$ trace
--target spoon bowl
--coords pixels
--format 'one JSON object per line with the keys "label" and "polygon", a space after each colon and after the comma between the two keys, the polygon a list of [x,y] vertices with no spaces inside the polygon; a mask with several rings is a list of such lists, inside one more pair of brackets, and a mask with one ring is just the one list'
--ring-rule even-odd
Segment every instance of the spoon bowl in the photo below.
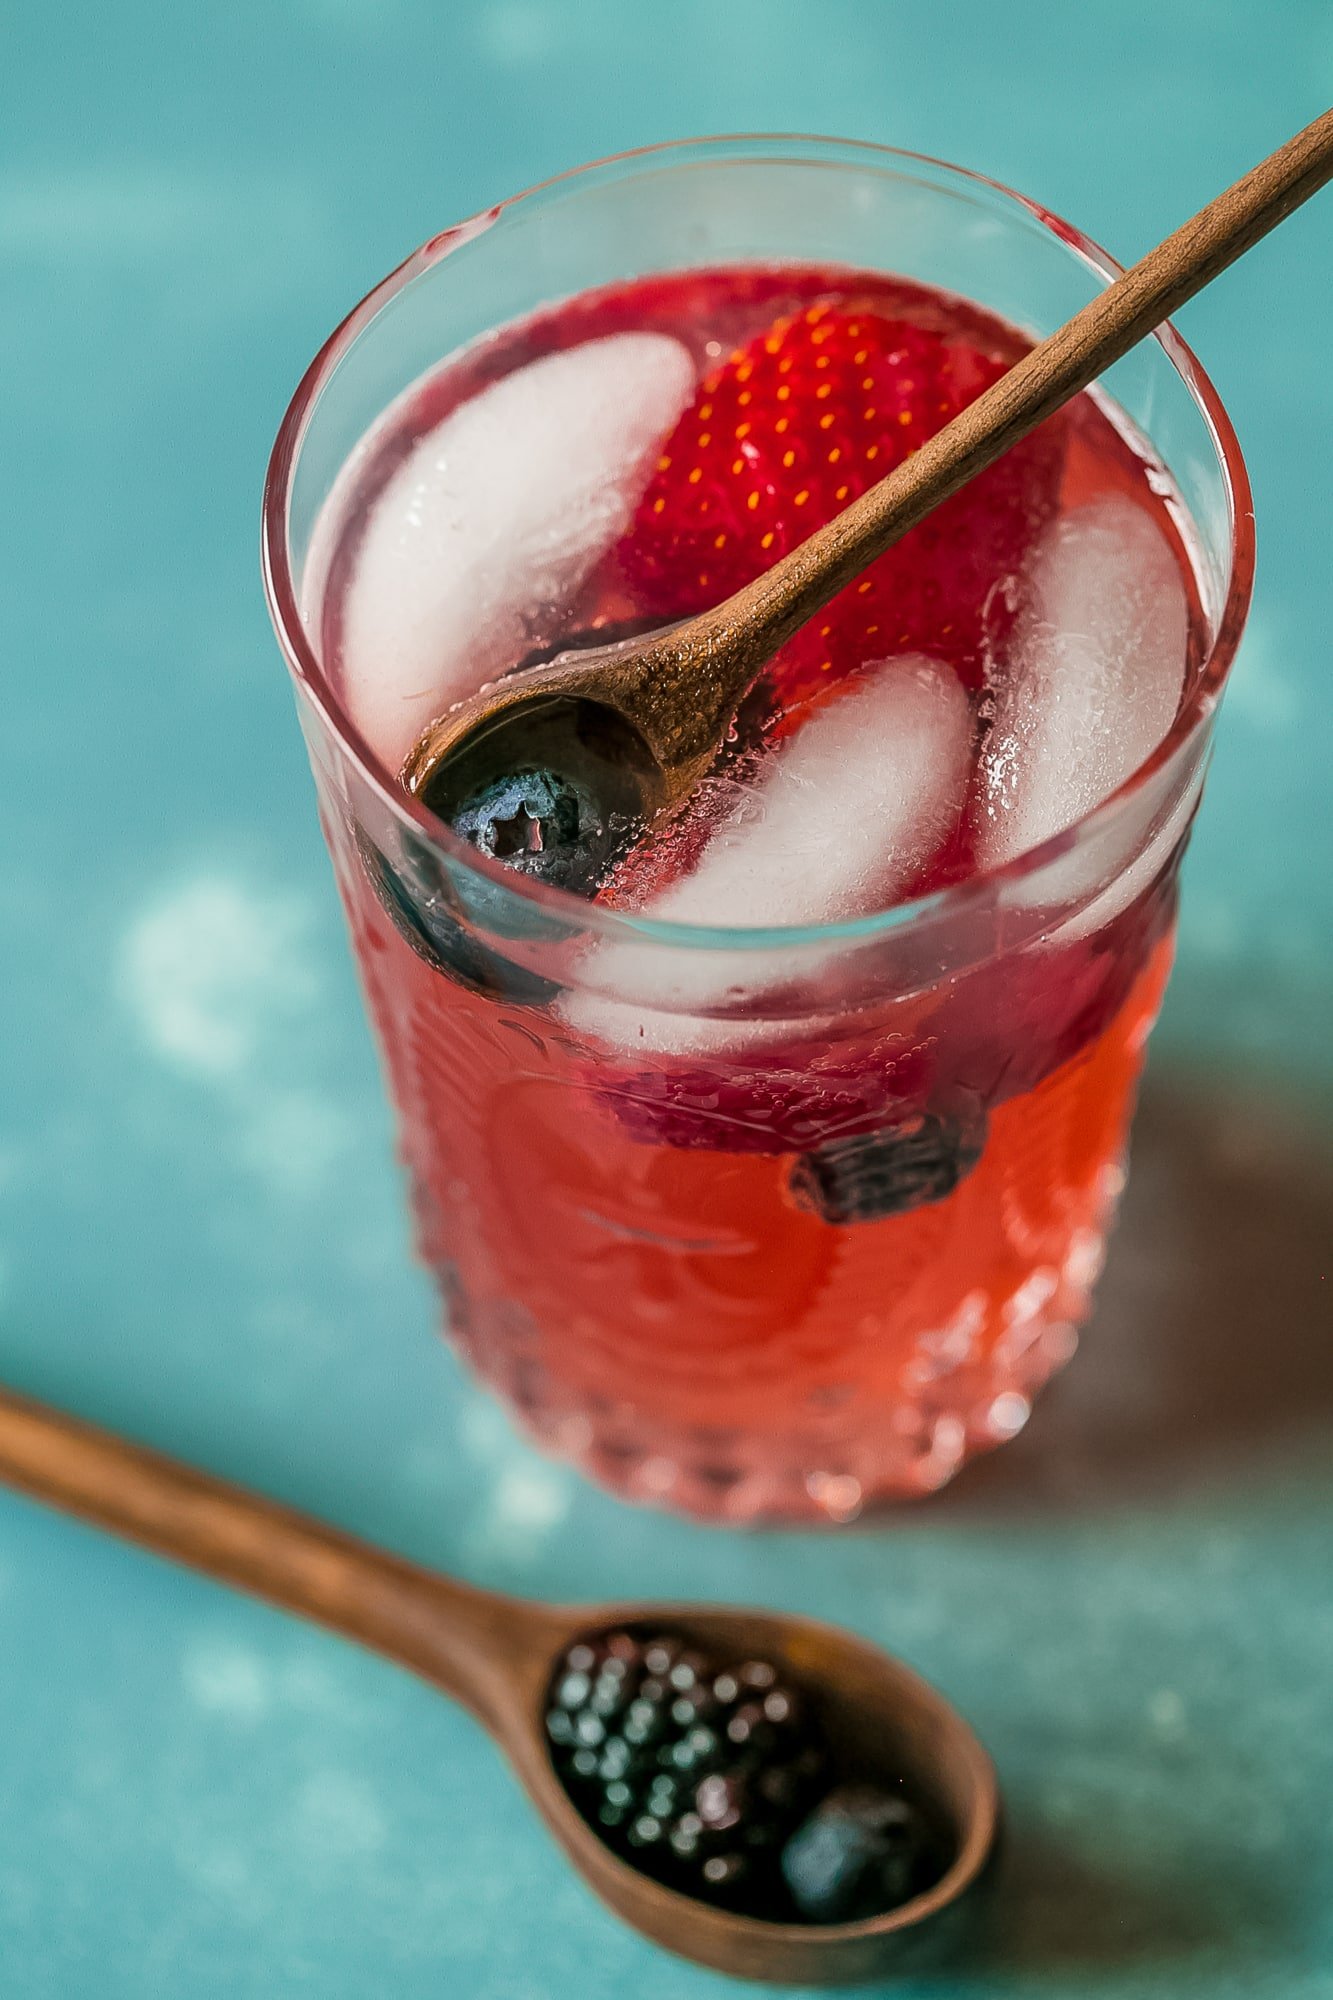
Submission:
{"label": "spoon bowl", "polygon": [[482,787],[529,765],[593,787],[604,814],[628,813],[645,820],[692,788],[709,764],[725,721],[730,685],[708,688],[706,662],[677,625],[644,635],[562,651],[553,658],[509,674],[460,702],[422,733],[400,773],[405,787],[451,824],[462,805]]}
{"label": "spoon bowl", "polygon": [[[993,1852],[1000,1805],[993,1765],[972,1730],[936,1690],[879,1648],[839,1628],[797,1616],[692,1604],[628,1603],[542,1611],[527,1664],[512,1678],[491,1729],[550,1830],[585,1880],[621,1919],[666,1948],[731,1976],[780,1983],[839,1985],[882,1974],[916,1956],[934,1922],[978,1885]],[[769,1660],[796,1684],[834,1693],[821,1715],[833,1754],[845,1768],[907,1788],[922,1803],[948,1863],[929,1890],[878,1916],[842,1924],[777,1923],[731,1912],[675,1891],[618,1857],[572,1804],[547,1751],[543,1717],[551,1680],[568,1645],[591,1634],[626,1629],[638,1634],[669,1630],[715,1658]]]}
{"label": "spoon bowl", "polygon": [[417,782],[406,780],[436,815],[495,858],[519,869],[532,869],[559,886],[590,894],[622,846],[654,817],[666,800],[660,764],[633,721],[603,700],[545,679],[532,693],[521,686],[489,707],[478,727],[466,716],[458,724],[456,745],[431,758]]}

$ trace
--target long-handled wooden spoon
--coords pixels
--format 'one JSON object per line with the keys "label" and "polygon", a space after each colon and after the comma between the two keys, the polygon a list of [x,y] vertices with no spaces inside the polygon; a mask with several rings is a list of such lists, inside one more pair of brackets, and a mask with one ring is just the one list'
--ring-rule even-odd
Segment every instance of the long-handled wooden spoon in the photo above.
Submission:
{"label": "long-handled wooden spoon", "polygon": [[403,782],[447,820],[474,790],[535,760],[548,764],[592,747],[603,778],[619,789],[611,804],[624,811],[628,785],[645,817],[689,794],[714,758],[742,697],[779,647],[878,555],[1124,355],[1333,176],[1333,110],[1318,118],[1124,273],[889,475],[751,584],[704,614],[648,636],[563,656],[503,679],[455,707],[423,733],[403,768]]}
{"label": "long-handled wooden spoon", "polygon": [[[978,1880],[993,1845],[998,1812],[994,1774],[983,1748],[945,1699],[888,1655],[847,1633],[809,1620],[730,1608],[638,1603],[557,1607],[479,1590],[406,1561],[293,1511],[15,1394],[0,1390],[0,1479],[27,1494],[302,1615],[391,1658],[465,1704],[492,1734],[570,1860],[617,1915],[658,1943],[729,1974],[784,1983],[839,1984],[884,1970]],[[677,1893],[619,1859],[577,1811],[551,1763],[543,1722],[553,1675],[570,1644],[581,1636],[626,1626],[679,1632],[690,1645],[727,1660],[762,1658],[824,1696],[825,1722],[840,1763],[904,1781],[929,1804],[948,1842],[949,1864],[933,1888],[884,1916],[838,1925],[778,1924],[741,1916]]]}

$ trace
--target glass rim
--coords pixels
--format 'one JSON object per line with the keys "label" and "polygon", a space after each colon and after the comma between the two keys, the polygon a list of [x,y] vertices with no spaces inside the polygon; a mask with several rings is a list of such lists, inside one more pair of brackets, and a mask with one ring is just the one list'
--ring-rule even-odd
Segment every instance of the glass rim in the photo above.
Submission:
{"label": "glass rim", "polygon": [[678,138],[627,150],[564,169],[431,235],[366,293],[329,335],[305,371],[281,420],[267,468],[261,516],[261,566],[269,616],[290,673],[361,777],[394,819],[472,873],[572,928],[678,947],[755,950],[870,941],[989,899],[1008,884],[1039,873],[1114,821],[1166,767],[1183,758],[1212,717],[1242,636],[1253,591],[1255,532],[1252,492],[1238,438],[1211,379],[1171,321],[1149,335],[1163,350],[1203,418],[1221,472],[1229,521],[1230,566],[1224,601],[1209,651],[1170,728],[1154,750],[1113,791],[1068,826],[1007,860],[936,891],[857,917],[816,924],[757,927],[702,926],[618,910],[514,872],[453,833],[380,762],[327,678],[305,631],[290,559],[288,528],[291,485],[317,401],[353,342],[413,279],[494,225],[506,212],[578,181],[623,168],[636,173],[655,163],[688,157],[776,165],[866,158],[893,172],[908,163],[986,190],[1022,210],[1108,284],[1126,268],[1090,236],[1042,204],[990,176],[928,154],[869,141],[777,132]]}

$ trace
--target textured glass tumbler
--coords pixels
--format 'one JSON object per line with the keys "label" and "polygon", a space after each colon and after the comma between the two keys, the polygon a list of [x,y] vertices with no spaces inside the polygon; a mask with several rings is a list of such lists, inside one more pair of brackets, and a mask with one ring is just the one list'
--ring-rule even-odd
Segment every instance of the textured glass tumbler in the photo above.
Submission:
{"label": "textured glass tumbler", "polygon": [[[932,161],[847,142],[753,138],[680,144],[585,168],[478,216],[430,241],[354,310],[312,365],[282,425],[265,494],[264,552],[271,611],[293,677],[328,840],[397,1117],[421,1255],[438,1278],[453,1340],[534,1437],[624,1495],[719,1519],[849,1519],[876,1500],[938,1488],[971,1455],[1019,1431],[1038,1387],[1073,1352],[1116,1202],[1135,1083],[1169,969],[1178,865],[1198,799],[1212,721],[1248,606],[1253,554],[1248,488],[1233,433],[1208,381],[1170,329],[1122,361],[1104,386],[1171,471],[1187,512],[1211,642],[1174,728],[1150,761],[1080,824],[999,870],[876,917],[809,930],[714,932],[625,917],[516,877],[452,837],[378,767],[326,677],[301,609],[315,523],[346,457],[388,405],[446,354],[539,306],[621,278],[721,264],[806,261],[893,272],[973,298],[1037,337],[1070,316],[1118,267],[1070,226],[996,184]],[[952,1192],[875,1220],[832,1220],[810,1193],[818,1149],[867,1128],[951,1132],[972,1165]],[[746,1104],[782,1102],[787,1138],[746,1120]],[[615,1030],[627,1016],[655,1023],[639,1048]]]}

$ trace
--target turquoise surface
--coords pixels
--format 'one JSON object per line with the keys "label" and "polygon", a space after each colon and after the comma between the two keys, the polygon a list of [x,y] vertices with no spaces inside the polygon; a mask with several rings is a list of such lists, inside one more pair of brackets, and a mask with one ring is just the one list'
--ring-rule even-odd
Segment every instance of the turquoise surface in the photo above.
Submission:
{"label": "turquoise surface", "polygon": [[[429,1291],[410,1265],[388,1127],[290,703],[258,593],[255,516],[269,440],[307,358],[352,301],[415,242],[474,208],[587,156],[701,129],[798,128],[897,142],[993,171],[1133,254],[1323,106],[1333,89],[1333,20],[1325,0],[1096,0],[1080,7],[893,0],[236,0],[204,7],[6,0],[0,24],[0,865],[0,1377],[473,1578],[534,1593],[734,1595],[840,1618],[899,1650],[961,1703],[997,1755],[1012,1820],[993,1916],[968,1956],[903,1994],[1310,2000],[1333,1995],[1333,1330],[1328,1272],[1333,1239],[1333,711],[1328,674],[1333,194],[1295,220],[1182,317],[1249,450],[1260,522],[1261,584],[1188,873],[1181,959],[1146,1087],[1131,1194],[1086,1348],[1020,1440],[936,1500],[862,1533],[738,1537],[627,1510],[520,1445],[435,1339]],[[8,2000],[462,1995],[467,2000],[709,2000],[740,1988],[666,1958],[616,1926],[567,1873],[479,1732],[445,1701],[373,1658],[9,1497],[0,1498],[0,1988]]]}

